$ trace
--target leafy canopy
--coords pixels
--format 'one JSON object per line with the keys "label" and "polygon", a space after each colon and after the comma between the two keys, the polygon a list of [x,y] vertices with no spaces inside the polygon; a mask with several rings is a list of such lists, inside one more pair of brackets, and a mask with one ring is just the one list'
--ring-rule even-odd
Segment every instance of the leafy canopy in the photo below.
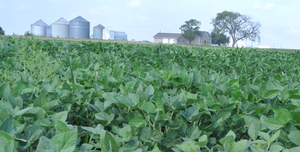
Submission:
{"label": "leafy canopy", "polygon": [[228,44],[229,42],[229,37],[222,33],[217,33],[213,31],[211,34],[212,40],[212,44],[218,44],[220,46],[222,44]]}
{"label": "leafy canopy", "polygon": [[189,42],[190,45],[191,43],[195,38],[196,34],[199,34],[200,33],[199,29],[200,29],[201,22],[194,19],[190,19],[189,21],[185,21],[185,24],[183,25],[179,28],[181,30],[182,34],[182,36],[188,40]]}
{"label": "leafy canopy", "polygon": [[0,35],[5,35],[5,31],[3,30],[1,26],[0,27]]}
{"label": "leafy canopy", "polygon": [[212,23],[214,27],[214,31],[222,33],[227,33],[231,36],[233,43],[232,42],[232,47],[234,47],[237,41],[242,40],[246,40],[248,39],[255,42],[256,41],[260,42],[260,35],[259,37],[260,32],[259,29],[261,25],[257,22],[253,22],[251,21],[251,17],[244,15],[239,14],[241,13],[235,12],[224,11],[222,12],[217,14],[216,18],[212,20]]}

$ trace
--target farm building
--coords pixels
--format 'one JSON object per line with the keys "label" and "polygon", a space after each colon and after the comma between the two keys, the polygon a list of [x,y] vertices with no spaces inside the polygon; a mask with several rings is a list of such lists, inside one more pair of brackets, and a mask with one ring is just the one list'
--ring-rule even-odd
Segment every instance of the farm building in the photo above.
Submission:
{"label": "farm building", "polygon": [[52,37],[52,25],[51,25],[47,27],[46,30],[46,36],[48,37]]}
{"label": "farm building", "polygon": [[112,28],[106,27],[103,29],[103,39],[110,40],[114,40],[114,36],[115,32]]}
{"label": "farm building", "polygon": [[127,40],[127,34],[124,32],[119,31],[115,31],[114,36],[114,40]]}
{"label": "farm building", "polygon": [[69,26],[69,38],[80,39],[86,38],[90,38],[90,22],[80,16],[79,16],[75,18],[71,20],[70,19]]}
{"label": "farm building", "polygon": [[103,39],[103,29],[106,28],[102,25],[100,24],[96,26],[93,28],[93,38],[96,39]]}
{"label": "farm building", "polygon": [[53,23],[52,24],[52,36],[55,37],[64,38],[68,38],[69,36],[69,23],[66,19],[62,18],[59,19]]}
{"label": "farm building", "polygon": [[[174,44],[189,44],[189,41],[183,37],[181,33],[157,33],[154,37],[154,43]],[[205,31],[200,31],[201,33],[200,35],[196,35],[195,39],[191,42],[191,44],[198,45],[210,45],[212,40],[211,36],[210,36],[209,32]]]}
{"label": "farm building", "polygon": [[41,20],[39,20],[33,24],[31,24],[31,34],[33,34],[35,36],[46,36],[46,30],[48,26],[47,24],[40,19]]}

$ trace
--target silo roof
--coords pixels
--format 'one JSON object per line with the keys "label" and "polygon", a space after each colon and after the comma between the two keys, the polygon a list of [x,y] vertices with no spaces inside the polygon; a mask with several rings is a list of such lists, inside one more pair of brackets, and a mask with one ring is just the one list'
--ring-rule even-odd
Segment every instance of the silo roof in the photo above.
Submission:
{"label": "silo roof", "polygon": [[124,32],[120,31],[115,31],[117,34],[122,35],[128,35]]}
{"label": "silo roof", "polygon": [[79,16],[71,20],[69,21],[71,22],[90,22],[80,16]]}
{"label": "silo roof", "polygon": [[38,26],[46,26],[47,27],[48,26],[45,22],[40,19],[41,20],[39,20],[33,24],[31,25]]}
{"label": "silo roof", "polygon": [[102,25],[100,24],[94,27],[95,28],[106,28]]}
{"label": "silo roof", "polygon": [[54,22],[53,24],[63,24],[68,25],[69,23],[67,20],[62,17],[61,18]]}

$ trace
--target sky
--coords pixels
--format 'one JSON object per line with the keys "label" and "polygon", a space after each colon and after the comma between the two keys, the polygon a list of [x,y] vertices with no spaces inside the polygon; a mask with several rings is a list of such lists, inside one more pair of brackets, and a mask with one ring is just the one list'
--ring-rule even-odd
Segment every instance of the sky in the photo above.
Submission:
{"label": "sky", "polygon": [[300,49],[300,0],[253,0],[249,1],[241,0],[87,0],[8,0],[0,0],[0,25],[3,29],[6,35],[19,34],[23,34],[27,31],[30,31],[30,25],[41,19],[49,25],[62,17],[69,21],[79,16],[81,16],[90,22],[90,32],[92,36],[93,27],[99,24],[113,29],[117,31],[122,31],[126,32],[128,36],[128,40],[134,39],[138,41],[145,40],[154,41],[153,36],[159,32],[174,33],[180,33],[179,27],[186,21],[191,19],[195,19],[201,22],[200,31],[207,31],[211,32],[213,29],[212,20],[219,13],[225,10],[227,11],[238,12],[243,15],[247,15],[251,17],[252,21],[261,23],[260,34],[261,39],[260,43],[245,41],[246,46],[278,48]]}

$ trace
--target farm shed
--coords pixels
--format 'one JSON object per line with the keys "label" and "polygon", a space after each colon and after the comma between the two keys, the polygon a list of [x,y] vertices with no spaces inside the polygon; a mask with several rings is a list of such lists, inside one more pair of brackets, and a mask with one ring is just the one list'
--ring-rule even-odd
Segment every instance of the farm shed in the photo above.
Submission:
{"label": "farm shed", "polygon": [[[181,33],[157,33],[154,37],[154,43],[174,44],[189,44],[189,41],[183,37]],[[191,43],[191,44],[198,45],[210,45],[212,40],[211,36],[210,36],[209,32],[205,31],[199,31],[202,33],[198,35],[197,34],[195,38]]]}
{"label": "farm shed", "polygon": [[114,40],[127,40],[127,34],[124,32],[119,31],[115,31],[114,38]]}

